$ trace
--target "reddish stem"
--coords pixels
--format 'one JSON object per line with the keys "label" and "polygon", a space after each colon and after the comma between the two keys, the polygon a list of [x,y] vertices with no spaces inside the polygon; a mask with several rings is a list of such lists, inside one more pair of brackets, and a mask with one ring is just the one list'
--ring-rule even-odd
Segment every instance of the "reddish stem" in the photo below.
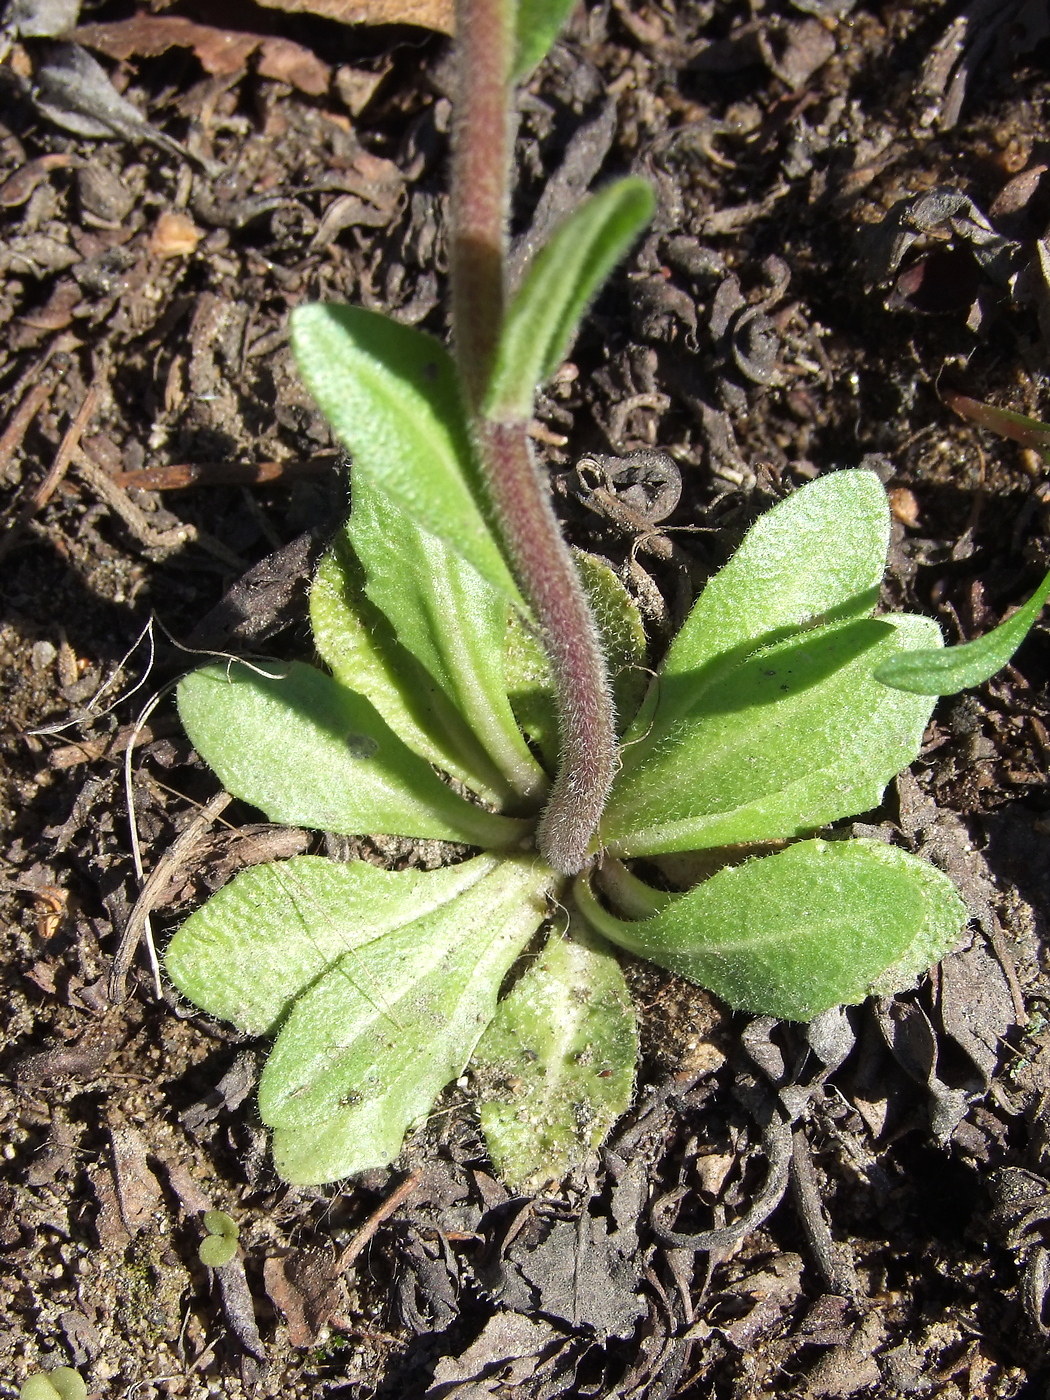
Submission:
{"label": "reddish stem", "polygon": [[549,491],[533,458],[524,422],[483,422],[478,428],[493,501],[519,580],[541,626],[541,639],[551,667],[559,723],[560,765],[536,833],[538,848],[555,869],[576,875],[589,862],[591,842],[603,811],[614,776],[616,745],[614,709],[606,665],[589,604],[550,503]]}
{"label": "reddish stem", "polygon": [[456,0],[457,88],[454,112],[450,255],[456,359],[471,411],[478,412],[492,366],[502,323],[505,293],[505,253],[511,147],[511,68],[514,50],[513,7],[504,0]]}
{"label": "reddish stem", "polygon": [[521,588],[535,615],[552,672],[559,726],[560,765],[536,832],[539,850],[555,869],[572,875],[584,868],[612,782],[616,750],[615,717],[607,670],[590,606],[550,503],[549,488],[533,459],[524,421],[495,422],[482,417],[482,405],[495,360],[505,310],[506,228],[512,135],[511,95],[515,42],[513,5],[504,0],[456,0],[455,15],[458,52],[458,87],[453,142],[451,229],[454,347],[468,406],[474,416],[482,469],[501,532]]}

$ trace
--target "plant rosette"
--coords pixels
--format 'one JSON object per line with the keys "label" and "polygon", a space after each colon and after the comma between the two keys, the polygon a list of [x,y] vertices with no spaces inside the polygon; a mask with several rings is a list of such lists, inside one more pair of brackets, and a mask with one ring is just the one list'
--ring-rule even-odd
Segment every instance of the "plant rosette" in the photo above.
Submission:
{"label": "plant rosette", "polygon": [[[474,1058],[482,1123],[492,1157],[510,1184],[529,1190],[559,1176],[601,1141],[630,1100],[638,1039],[616,947],[659,963],[745,1010],[805,1021],[829,1007],[903,989],[958,942],[966,912],[947,876],[900,848],[870,840],[816,839],[813,832],[878,805],[886,784],[917,756],[933,700],[877,679],[910,659],[941,664],[937,625],[921,616],[874,616],[891,529],[886,492],[872,472],[842,470],[807,484],[759,519],[728,564],[708,582],[649,685],[642,626],[634,605],[607,565],[581,557],[623,716],[621,763],[586,872],[574,880],[545,865],[532,848],[558,738],[544,654],[471,485],[476,471],[450,359],[431,337],[359,309],[308,307],[295,316],[295,344],[306,379],[354,454],[353,510],[313,582],[310,618],[324,669],[295,662],[211,664],[181,681],[178,708],[191,740],[228,789],[275,820],[353,836],[387,834],[456,843],[482,852],[436,870],[391,870],[308,855],[245,870],[188,919],[171,941],[165,965],[176,986],[197,1006],[249,1033],[276,1037],[258,1092],[279,1172],[291,1182],[320,1183],[391,1162],[411,1126]],[[658,888],[631,872],[631,860],[703,852],[715,873],[682,893]],[[382,474],[389,459],[415,488],[412,497]]]}
{"label": "plant rosette", "polygon": [[1008,660],[1050,594],[1050,574],[1021,611],[976,643],[945,649],[934,621],[914,615],[876,615],[891,522],[885,489],[870,471],[839,470],[807,484],[758,519],[729,563],[708,582],[654,674],[636,606],[604,562],[566,552],[526,435],[536,389],[561,363],[589,302],[650,217],[654,198],[644,182],[626,178],[586,198],[537,253],[505,304],[500,141],[510,150],[499,95],[548,45],[568,7],[563,0],[520,0],[514,63],[513,8],[494,0],[458,0],[462,74],[451,227],[457,360],[429,335],[358,307],[312,305],[293,314],[293,347],[306,384],[352,457],[352,510],[312,583],[311,624],[321,666],[275,660],[207,665],[180,682],[178,708],[192,743],[228,789],[276,821],[351,836],[390,835],[455,845],[441,869],[392,869],[307,855],[242,871],[183,924],[167,949],[167,974],[193,1004],[250,1034],[276,1037],[258,1089],[278,1171],[291,1183],[324,1183],[391,1162],[444,1087],[473,1062],[481,1123],[492,1159],[513,1189],[538,1190],[594,1151],[630,1101],[639,1038],[617,950],[658,963],[746,1011],[796,1019],[906,987],[960,941],[966,910],[946,875],[895,845],[818,834],[879,804],[887,783],[917,757],[935,697],[979,682]]}

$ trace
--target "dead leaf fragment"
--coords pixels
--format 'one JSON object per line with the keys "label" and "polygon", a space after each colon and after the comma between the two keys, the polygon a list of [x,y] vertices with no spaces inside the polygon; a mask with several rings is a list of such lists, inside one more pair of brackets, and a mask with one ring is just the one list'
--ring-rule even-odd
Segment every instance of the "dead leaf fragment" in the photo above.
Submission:
{"label": "dead leaf fragment", "polygon": [[193,254],[202,236],[202,232],[185,213],[174,211],[166,211],[160,215],[150,237],[149,247],[152,254],[161,259],[166,259]]}
{"label": "dead leaf fragment", "polygon": [[451,34],[453,28],[453,16],[451,0],[259,0],[267,8],[278,9],[287,13],[307,13],[346,24],[410,24]]}
{"label": "dead leaf fragment", "polygon": [[187,48],[192,50],[206,73],[216,77],[232,77],[244,71],[253,54],[257,55],[257,70],[263,76],[286,82],[310,96],[320,96],[328,90],[331,68],[304,46],[283,37],[231,30],[196,22],[182,16],[140,14],[122,21],[80,26],[76,32],[78,42],[121,62],[134,57],[157,57],[172,48]]}

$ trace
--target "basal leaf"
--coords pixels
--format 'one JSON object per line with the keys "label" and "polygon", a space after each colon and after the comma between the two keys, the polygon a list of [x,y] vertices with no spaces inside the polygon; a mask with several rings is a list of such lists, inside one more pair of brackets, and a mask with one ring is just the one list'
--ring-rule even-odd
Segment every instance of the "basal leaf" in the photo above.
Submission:
{"label": "basal leaf", "polygon": [[914,693],[933,696],[954,694],[982,683],[1007,664],[1038,618],[1050,595],[1050,573],[1048,573],[1032,597],[1008,619],[987,634],[970,642],[940,649],[909,651],[886,662],[877,669],[874,677],[883,684]]}
{"label": "basal leaf", "polygon": [[259,1103],[262,1120],[273,1129],[274,1164],[285,1179],[298,1184],[316,1184],[389,1163],[397,1154],[408,1126],[429,1110],[441,1089],[464,1069],[478,1039],[495,1012],[499,987],[510,966],[546,916],[546,894],[552,883],[552,872],[529,861],[502,861],[450,903],[352,950],[327,971],[295,1002],[273,1049],[260,1084]]}
{"label": "basal leaf", "polygon": [[967,913],[951,882],[934,867],[896,848],[872,840],[832,842],[811,839],[773,855],[728,868],[672,902],[656,917],[635,923],[617,919],[600,905],[586,886],[578,886],[577,897],[584,914],[604,936],[625,949],[675,971],[720,996],[735,1008],[795,1020],[808,1020],[834,1005],[857,1003],[873,993],[889,995],[906,987],[957,943]]}
{"label": "basal leaf", "polygon": [[517,48],[514,67],[514,75],[517,81],[523,80],[544,58],[572,11],[575,0],[517,0],[516,11],[516,30]]}
{"label": "basal leaf", "polygon": [[363,945],[446,908],[494,871],[498,859],[484,856],[432,871],[386,871],[362,861],[338,862],[315,856],[301,856],[285,861],[259,865],[241,871],[184,922],[171,941],[165,959],[167,973],[182,993],[201,1009],[252,1034],[274,1034],[296,998],[342,958]]}
{"label": "basal leaf", "polygon": [[635,1019],[624,977],[616,957],[578,924],[567,936],[551,936],[543,952],[500,1004],[497,1014],[479,1043],[473,1059],[481,1098],[480,1117],[490,1155],[501,1177],[515,1192],[534,1193],[564,1176],[601,1144],[631,1099],[638,1042]]}
{"label": "basal leaf", "polygon": [[452,550],[465,557],[490,584],[522,609],[524,603],[479,505],[481,500],[468,430],[452,361],[442,346],[429,335],[359,307],[315,304],[298,308],[292,315],[292,345],[305,382],[338,436],[352,454],[356,478],[368,478],[394,499],[413,522],[444,540]]}
{"label": "basal leaf", "polygon": [[899,615],[813,628],[752,654],[727,672],[702,668],[694,703],[654,746],[627,746],[601,829],[602,841],[613,856],[636,856],[791,838],[876,806],[888,781],[916,758],[933,703],[878,684],[871,671],[894,653],[938,638],[936,624],[925,618]]}
{"label": "basal leaf", "polygon": [[875,474],[865,470],[837,471],[805,485],[757,519],[728,563],[710,579],[670,647],[653,686],[652,703],[645,706],[628,738],[654,744],[669,725],[692,705],[698,677],[707,666],[724,666],[758,647],[779,641],[801,626],[866,617],[876,605],[885,568],[890,531],[890,514],[885,490]]}
{"label": "basal leaf", "polygon": [[189,675],[178,685],[179,714],[192,742],[230,792],[260,808],[273,821],[350,834],[391,834],[451,840],[497,848],[517,844],[524,824],[481,810],[452,792],[423,759],[410,751],[385,723],[369,701],[311,666],[272,660],[256,668],[239,663],[208,666]]}
{"label": "basal leaf", "polygon": [[398,642],[391,623],[365,596],[363,572],[343,531],[317,570],[310,594],[310,614],[315,646],[340,683],[366,696],[397,735],[416,753],[484,796],[503,800],[510,791],[509,785],[478,744],[465,721],[437,683],[416,658]]}
{"label": "basal leaf", "polygon": [[505,595],[498,593],[466,562],[431,533],[406,520],[396,501],[367,484],[354,491],[353,511],[345,533],[364,570],[367,596],[392,625],[397,642],[423,665],[509,788],[523,797],[540,797],[547,788],[547,777],[525,742],[508,699],[503,670],[503,650],[508,604]]}
{"label": "basal leaf", "polygon": [[632,177],[621,180],[588,197],[557,229],[548,243],[534,256],[507,310],[485,409],[487,417],[504,420],[531,418],[535,393],[540,384],[556,369],[567,352],[584,312],[614,267],[651,218],[654,205],[653,192],[645,181]]}

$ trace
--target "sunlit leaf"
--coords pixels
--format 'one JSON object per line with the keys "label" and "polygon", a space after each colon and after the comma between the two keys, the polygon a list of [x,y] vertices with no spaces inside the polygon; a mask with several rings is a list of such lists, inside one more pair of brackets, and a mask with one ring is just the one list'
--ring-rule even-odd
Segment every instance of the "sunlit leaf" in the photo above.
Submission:
{"label": "sunlit leaf", "polygon": [[482,857],[432,871],[386,871],[363,861],[338,862],[314,855],[246,868],[186,920],[172,939],[165,958],[166,970],[179,990],[202,1009],[250,1034],[274,1034],[296,998],[345,955],[364,944],[445,909],[496,869],[493,857]]}
{"label": "sunlit leaf", "polygon": [[759,517],[727,564],[710,579],[671,645],[653,685],[653,695],[629,735],[629,740],[640,740],[643,751],[693,704],[697,686],[708,668],[730,666],[757,647],[780,641],[801,626],[866,617],[875,609],[884,572],[890,535],[890,511],[884,487],[872,471],[838,471],[807,484]]}
{"label": "sunlit leaf", "polygon": [[585,884],[577,887],[577,900],[585,915],[605,937],[637,955],[656,962],[714,992],[737,1009],[796,1020],[808,1020],[832,1006],[856,1003],[874,993],[889,995],[911,985],[921,973],[956,945],[967,912],[949,879],[926,862],[881,842],[812,840],[793,845],[785,851],[723,870],[691,891],[672,900],[654,918],[636,922],[620,920],[599,904]]}
{"label": "sunlit leaf", "polygon": [[[627,746],[601,829],[602,842],[613,855],[635,856],[795,837],[877,806],[887,783],[917,756],[933,702],[885,687],[874,680],[871,670],[892,654],[939,637],[935,622],[919,617],[896,615],[810,629],[755,653],[731,669],[702,668],[694,703],[654,746]],[[684,696],[689,677],[677,678]]]}
{"label": "sunlit leaf", "polygon": [[452,792],[423,759],[410,751],[385,723],[369,701],[312,667],[296,662],[271,661],[251,667],[241,663],[218,664],[200,669],[185,678],[178,687],[179,714],[190,739],[230,792],[260,808],[272,821],[349,834],[391,834],[435,838],[496,847],[517,843],[522,825],[480,809]]}
{"label": "sunlit leaf", "polygon": [[340,683],[366,696],[398,736],[416,753],[486,797],[506,798],[510,787],[478,744],[465,719],[418,660],[399,643],[389,619],[365,597],[363,572],[343,531],[317,570],[310,594],[310,614],[315,646]]}
{"label": "sunlit leaf", "polygon": [[355,476],[370,479],[393,499],[413,522],[443,540],[518,608],[525,605],[479,505],[481,495],[454,366],[446,350],[431,336],[360,307],[314,304],[298,308],[292,314],[292,343],[302,376],[338,436],[352,454]]}
{"label": "sunlit leaf", "polygon": [[481,575],[433,534],[415,525],[385,493],[366,487],[356,491],[346,535],[364,570],[367,599],[385,615],[400,646],[409,651],[426,669],[496,771],[515,792],[526,797],[542,797],[548,778],[528,747],[512,710],[503,673],[503,643],[507,625],[508,602]]}
{"label": "sunlit leaf", "polygon": [[631,176],[588,197],[557,229],[547,244],[535,255],[507,310],[485,408],[487,416],[498,419],[529,419],[537,387],[561,364],[586,309],[611,272],[652,216],[655,198],[647,183]]}
{"label": "sunlit leaf", "polygon": [[517,49],[513,74],[518,81],[523,80],[543,59],[570,15],[577,0],[516,0],[516,27]]}
{"label": "sunlit leaf", "polygon": [[630,1102],[638,1044],[635,1019],[624,977],[616,957],[578,925],[566,936],[552,936],[543,951],[501,1003],[495,1018],[480,1041],[473,1061],[478,1077],[481,1122],[492,1161],[512,1190],[531,1194],[560,1179],[598,1147]]}
{"label": "sunlit leaf", "polygon": [[[260,1084],[259,1105],[263,1121],[274,1130],[273,1153],[278,1172],[289,1182],[316,1184],[389,1163],[397,1155],[407,1128],[430,1109],[439,1091],[464,1069],[477,1041],[494,1014],[499,987],[510,966],[547,914],[545,895],[552,882],[551,872],[531,862],[504,860],[449,903],[410,924],[358,945],[330,968],[296,1001],[273,1048]],[[330,917],[338,919],[338,906],[330,907]]]}
{"label": "sunlit leaf", "polygon": [[876,669],[875,679],[886,685],[917,694],[934,696],[955,694],[963,690],[983,683],[1008,663],[1037,620],[1050,595],[1050,573],[1048,573],[1032,597],[1008,619],[987,634],[970,642],[940,649],[910,651],[893,658]]}

